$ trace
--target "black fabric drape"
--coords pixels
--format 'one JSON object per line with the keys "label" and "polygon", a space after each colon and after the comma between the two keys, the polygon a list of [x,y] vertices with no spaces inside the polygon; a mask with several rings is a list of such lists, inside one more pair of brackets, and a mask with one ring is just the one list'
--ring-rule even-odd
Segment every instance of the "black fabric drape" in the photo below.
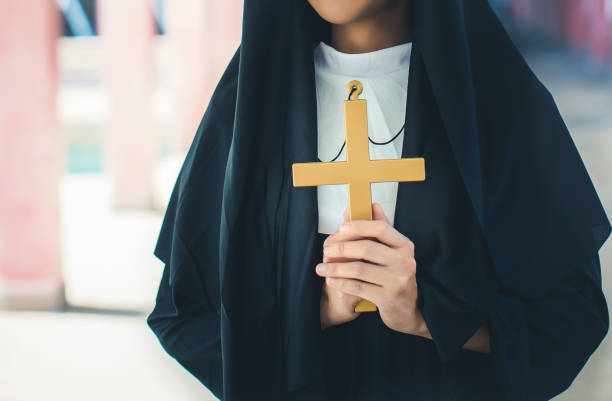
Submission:
{"label": "black fabric drape", "polygon": [[[282,399],[285,392],[303,388],[321,379],[321,364],[319,314],[320,283],[311,264],[317,217],[316,188],[292,188],[291,163],[316,161],[316,105],[312,50],[319,40],[329,40],[329,25],[319,18],[304,0],[245,0],[242,41],[217,87],[196,134],[174,188],[154,253],[166,265],[155,308],[147,320],[166,349],[218,396],[226,400]],[[441,361],[453,361],[464,343],[483,322],[489,321],[500,374],[508,387],[508,398],[518,399],[532,388],[528,378],[507,367],[533,363],[524,344],[503,336],[511,330],[529,330],[525,305],[553,293],[578,272],[600,267],[592,262],[610,232],[610,225],[588,175],[549,92],[530,71],[485,0],[413,0],[411,10],[413,45],[407,106],[407,129],[426,134],[431,128],[446,135],[487,248],[484,260],[435,270],[420,265],[420,302]],[[395,227],[409,236],[411,213],[406,204],[417,184],[399,183]],[[569,370],[575,375],[607,331],[607,322],[595,328]],[[405,141],[402,157],[410,157],[417,144]],[[573,375],[568,374],[555,387],[560,392]],[[504,325],[513,316],[521,323]]]}

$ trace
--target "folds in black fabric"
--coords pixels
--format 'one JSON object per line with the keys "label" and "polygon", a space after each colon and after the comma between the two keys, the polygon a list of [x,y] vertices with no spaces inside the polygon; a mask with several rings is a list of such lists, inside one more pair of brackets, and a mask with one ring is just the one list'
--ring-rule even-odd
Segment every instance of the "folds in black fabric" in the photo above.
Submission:
{"label": "folds in black fabric", "polygon": [[170,286],[170,267],[166,265],[159,288],[155,307],[147,318],[147,323],[151,329],[155,333],[164,349],[203,384],[218,397],[222,398],[223,387],[220,324],[219,316],[216,311],[196,306]]}
{"label": "folds in black fabric", "polygon": [[527,400],[531,401],[548,400],[568,388],[607,333],[609,324],[607,306],[599,283],[596,278],[600,271],[599,259],[596,254],[589,263],[579,267],[564,279],[562,283],[540,297],[531,299],[523,299],[501,294],[489,320],[492,352],[496,364],[497,376],[504,387],[508,401]]}

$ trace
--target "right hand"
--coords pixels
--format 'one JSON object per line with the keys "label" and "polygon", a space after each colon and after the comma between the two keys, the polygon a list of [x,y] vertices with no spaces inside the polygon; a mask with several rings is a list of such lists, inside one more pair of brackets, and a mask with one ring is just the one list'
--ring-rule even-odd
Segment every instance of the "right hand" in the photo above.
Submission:
{"label": "right hand", "polygon": [[[355,306],[362,298],[346,293],[327,285],[327,277],[322,290],[320,305],[320,310],[321,328],[324,329],[328,327],[351,321],[357,318],[362,313],[354,311]],[[343,262],[354,261],[352,259],[337,257],[325,257],[323,262]],[[349,222],[349,210],[347,206],[344,213],[344,222]]]}

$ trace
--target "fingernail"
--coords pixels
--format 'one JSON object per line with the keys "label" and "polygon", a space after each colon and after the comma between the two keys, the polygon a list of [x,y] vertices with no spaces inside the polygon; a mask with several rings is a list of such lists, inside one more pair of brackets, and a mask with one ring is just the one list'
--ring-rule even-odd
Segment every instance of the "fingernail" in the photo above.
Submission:
{"label": "fingernail", "polygon": [[324,273],[326,270],[326,268],[324,264],[317,264],[316,269],[317,272],[320,273]]}
{"label": "fingernail", "polygon": [[323,252],[324,250],[324,254],[331,255],[333,255],[333,247],[331,246],[325,246]]}

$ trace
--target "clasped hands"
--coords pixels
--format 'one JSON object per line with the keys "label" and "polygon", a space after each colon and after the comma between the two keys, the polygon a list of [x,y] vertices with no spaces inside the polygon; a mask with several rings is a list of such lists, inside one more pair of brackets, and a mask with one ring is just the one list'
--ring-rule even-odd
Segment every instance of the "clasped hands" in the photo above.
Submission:
{"label": "clasped hands", "polygon": [[316,266],[316,273],[325,278],[320,305],[321,327],[324,328],[353,320],[361,314],[353,310],[355,306],[363,297],[375,304],[385,325],[394,331],[430,338],[427,326],[417,306],[418,289],[416,278],[417,265],[414,256],[414,243],[394,228],[385,216],[380,204],[373,203],[373,221],[360,220],[348,221],[348,207],[344,214],[344,222],[338,231],[328,236],[324,243],[323,262]]}

